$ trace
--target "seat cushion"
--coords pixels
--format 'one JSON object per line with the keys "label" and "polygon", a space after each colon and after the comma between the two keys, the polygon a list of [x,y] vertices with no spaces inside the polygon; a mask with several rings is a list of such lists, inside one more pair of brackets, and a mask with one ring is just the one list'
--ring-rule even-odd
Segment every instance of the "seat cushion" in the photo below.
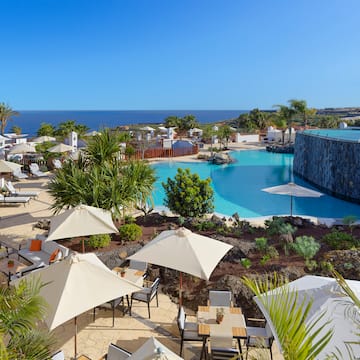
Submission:
{"label": "seat cushion", "polygon": [[49,258],[49,263],[54,262],[56,259],[58,255],[58,254],[60,251],[59,249],[55,249],[51,254]]}
{"label": "seat cushion", "polygon": [[31,245],[30,243],[29,251],[41,251],[42,243],[42,241],[37,239],[33,239],[32,241],[31,239]]}

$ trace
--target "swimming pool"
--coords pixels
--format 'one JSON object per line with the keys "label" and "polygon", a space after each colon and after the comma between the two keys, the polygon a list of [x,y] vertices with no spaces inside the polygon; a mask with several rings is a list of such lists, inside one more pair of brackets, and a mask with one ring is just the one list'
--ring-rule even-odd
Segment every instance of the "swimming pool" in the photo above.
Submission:
{"label": "swimming pool", "polygon": [[360,142],[360,130],[358,129],[318,129],[314,130],[307,130],[303,131],[304,134],[317,136],[341,140],[350,141]]}
{"label": "swimming pool", "polygon": [[[234,151],[230,154],[237,162],[227,165],[214,165],[206,162],[196,163],[171,161],[153,165],[158,177],[153,195],[155,206],[162,206],[165,194],[161,183],[166,181],[168,177],[173,178],[176,174],[178,167],[188,168],[193,172],[198,173],[201,178],[211,177],[215,198],[215,212],[231,216],[236,212],[242,217],[257,217],[271,215],[279,215],[290,214],[290,200],[289,196],[274,195],[261,191],[261,189],[286,183],[293,181],[299,185],[314,189],[311,185],[293,175],[292,169],[293,155],[271,153],[261,150]],[[327,195],[317,198],[294,198],[293,215],[305,215],[330,218],[342,218],[348,215],[355,215],[360,217],[360,206],[355,204],[340,200]]]}

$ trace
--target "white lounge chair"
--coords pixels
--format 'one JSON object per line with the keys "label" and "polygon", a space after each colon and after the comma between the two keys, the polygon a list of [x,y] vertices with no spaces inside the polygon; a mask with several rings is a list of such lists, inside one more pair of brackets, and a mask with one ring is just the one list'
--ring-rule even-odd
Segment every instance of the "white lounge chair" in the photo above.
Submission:
{"label": "white lounge chair", "polygon": [[60,160],[58,159],[53,159],[52,161],[55,169],[60,169],[62,168],[62,164]]}
{"label": "white lounge chair", "polygon": [[25,205],[29,202],[31,198],[29,197],[11,196],[7,196],[5,197],[4,195],[0,194],[0,203],[7,203],[12,204],[21,203]]}
{"label": "white lounge chair", "polygon": [[9,191],[11,196],[15,196],[32,197],[36,197],[38,196],[40,192],[36,191],[19,191],[15,188],[11,182],[12,181],[9,181],[5,183],[5,186],[8,191]]}
{"label": "white lounge chair", "polygon": [[17,169],[13,171],[13,174],[14,178],[19,179],[24,179],[28,178],[28,175],[22,172],[21,169]]}
{"label": "white lounge chair", "polygon": [[37,177],[44,177],[48,176],[47,174],[41,171],[40,170],[38,164],[34,163],[31,163],[29,167],[30,169],[31,174]]}

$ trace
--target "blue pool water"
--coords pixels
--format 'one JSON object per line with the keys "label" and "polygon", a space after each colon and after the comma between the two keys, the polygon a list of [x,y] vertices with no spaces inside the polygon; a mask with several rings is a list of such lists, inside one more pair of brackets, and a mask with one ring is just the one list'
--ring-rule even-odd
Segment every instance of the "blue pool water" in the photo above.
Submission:
{"label": "blue pool water", "polygon": [[[232,152],[231,156],[236,159],[236,163],[222,166],[209,164],[205,162],[197,163],[170,161],[153,165],[159,178],[155,184],[154,201],[156,206],[163,206],[165,194],[161,183],[166,181],[168,177],[173,178],[176,174],[178,167],[188,168],[193,172],[198,173],[201,178],[211,177],[215,195],[215,212],[230,216],[236,212],[242,217],[255,217],[271,215],[284,215],[290,213],[290,197],[270,194],[260,190],[264,188],[283,184],[293,181],[299,185],[314,189],[311,185],[293,175],[292,170],[293,155],[287,154],[277,154],[264,151],[250,151]],[[334,198],[327,195],[317,198],[294,198],[293,209],[293,214],[332,218],[342,218],[348,215],[357,215],[360,219],[360,206]]]}
{"label": "blue pool water", "polygon": [[360,142],[360,130],[344,129],[317,129],[315,130],[305,130],[304,133],[306,134],[313,135],[335,139]]}

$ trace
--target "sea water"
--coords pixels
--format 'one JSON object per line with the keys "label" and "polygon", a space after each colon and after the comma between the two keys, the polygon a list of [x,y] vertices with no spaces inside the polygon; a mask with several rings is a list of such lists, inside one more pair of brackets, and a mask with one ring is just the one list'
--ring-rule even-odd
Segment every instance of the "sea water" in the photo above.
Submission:
{"label": "sea water", "polygon": [[173,115],[180,117],[190,114],[195,115],[197,120],[201,123],[209,123],[236,118],[241,114],[249,111],[243,110],[153,110],[149,111],[145,110],[137,111],[133,110],[125,111],[28,111],[19,111],[19,116],[12,117],[7,126],[7,132],[10,132],[11,127],[15,125],[20,127],[23,133],[31,136],[36,135],[41,123],[48,123],[56,126],[62,122],[73,120],[77,123],[86,125],[92,130],[98,130],[105,127],[114,128],[118,126],[149,123],[158,124],[163,123],[166,118]]}

